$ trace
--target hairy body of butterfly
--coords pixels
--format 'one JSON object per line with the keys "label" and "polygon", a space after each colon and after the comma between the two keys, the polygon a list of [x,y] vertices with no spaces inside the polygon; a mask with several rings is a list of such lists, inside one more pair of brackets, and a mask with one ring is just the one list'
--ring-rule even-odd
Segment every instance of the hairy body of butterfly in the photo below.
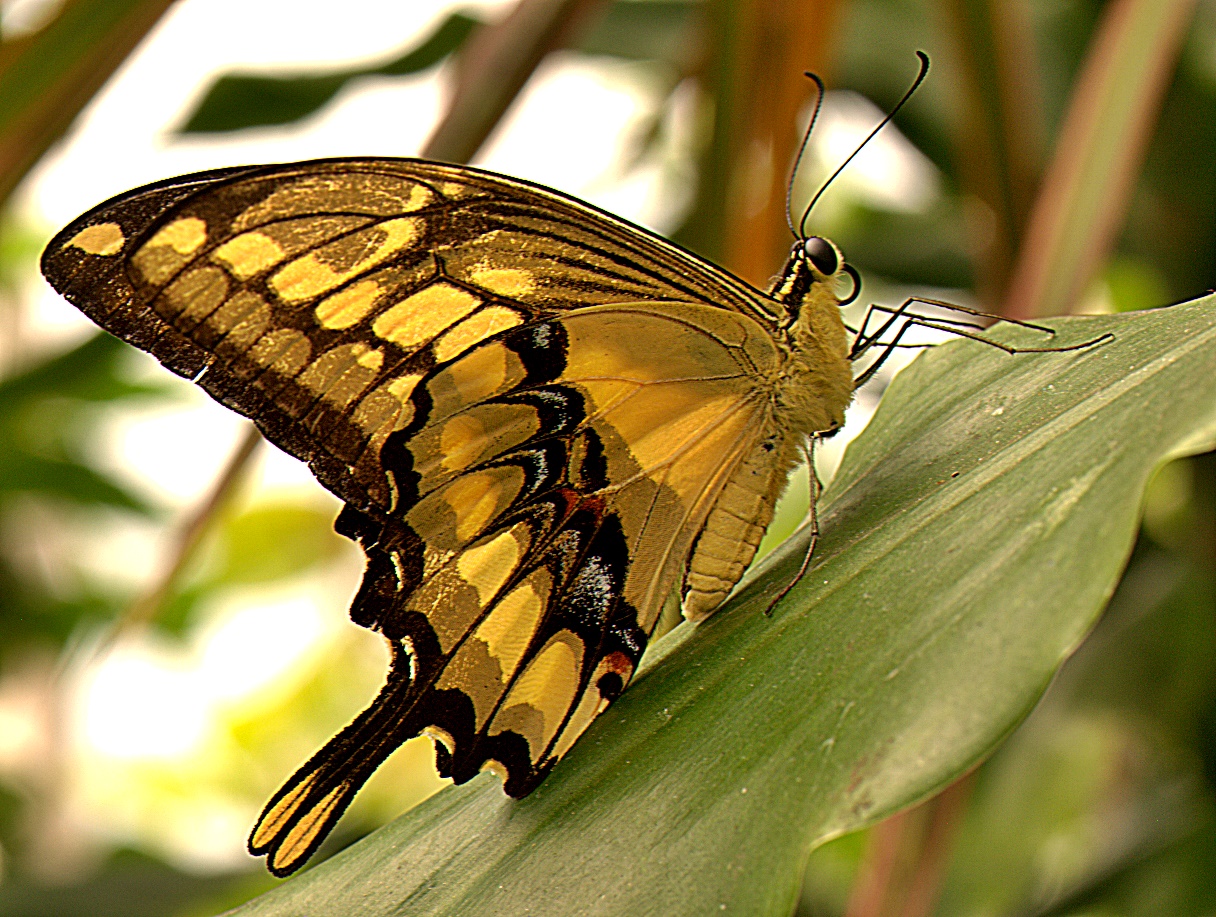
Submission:
{"label": "hairy body of butterfly", "polygon": [[368,568],[350,611],[355,622],[384,634],[394,651],[387,683],[372,705],[300,769],[269,802],[251,835],[250,848],[279,876],[295,870],[315,850],[367,778],[402,742],[421,733],[434,737],[440,772],[464,782],[486,767],[502,775],[509,795],[526,796],[630,680],[668,594],[679,588],[685,616],[696,620],[714,611],[738,582],[772,517],[774,503],[810,437],[837,429],[854,386],[835,284],[844,262],[831,244],[815,238],[801,241],[768,295],[656,236],[546,188],[472,169],[411,160],[368,159],[229,169],[160,182],[108,201],[62,230],[44,254],[43,271],[54,287],[99,323],[256,422],[268,439],[309,464],[321,482],[347,503],[335,526],[364,547]]}

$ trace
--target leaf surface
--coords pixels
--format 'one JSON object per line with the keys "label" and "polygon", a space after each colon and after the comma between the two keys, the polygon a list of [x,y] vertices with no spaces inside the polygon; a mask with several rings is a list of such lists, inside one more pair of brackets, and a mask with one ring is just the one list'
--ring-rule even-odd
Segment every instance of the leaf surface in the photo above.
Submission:
{"label": "leaf surface", "polygon": [[[510,800],[489,775],[439,794],[339,855],[233,912],[244,917],[286,914],[788,915],[793,908],[808,853],[819,842],[876,820],[937,790],[989,754],[1032,708],[1060,664],[1086,636],[1113,590],[1131,548],[1146,480],[1170,457],[1212,448],[1216,436],[1216,297],[1168,309],[1110,317],[1057,320],[1058,344],[1069,345],[1110,332],[1116,339],[1078,352],[1012,355],[965,340],[930,350],[897,378],[868,428],[851,447],[821,506],[822,538],[811,569],[769,618],[762,614],[769,600],[794,574],[807,545],[804,535],[790,539],[724,609],[699,627],[681,626],[657,644],[642,674],[532,796]],[[1041,335],[1002,325],[993,336],[1024,346],[1042,346]]]}

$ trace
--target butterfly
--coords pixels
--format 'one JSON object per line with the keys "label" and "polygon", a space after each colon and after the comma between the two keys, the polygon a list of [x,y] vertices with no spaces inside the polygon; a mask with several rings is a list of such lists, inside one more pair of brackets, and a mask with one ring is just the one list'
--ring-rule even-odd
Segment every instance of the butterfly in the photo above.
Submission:
{"label": "butterfly", "polygon": [[51,285],[102,327],[153,356],[253,422],[270,441],[308,464],[320,482],[346,503],[334,525],[366,553],[366,572],[349,611],[354,621],[385,636],[393,654],[386,684],[370,706],[300,768],[267,803],[248,842],[276,876],[293,872],[314,852],[370,775],[404,741],[423,733],[434,739],[439,772],[461,783],[489,768],[514,798],[528,795],[630,681],[667,598],[676,591],[685,617],[699,621],[723,603],[752,559],[788,476],[814,439],[839,429],[855,387],[852,363],[876,338],[849,332],[840,315],[842,277],[858,278],[831,242],[799,237],[780,276],[766,293],[638,226],[542,186],[476,169],[408,159],[344,159],[222,169],[154,183],[105,202],[64,228],[47,247],[41,266]]}

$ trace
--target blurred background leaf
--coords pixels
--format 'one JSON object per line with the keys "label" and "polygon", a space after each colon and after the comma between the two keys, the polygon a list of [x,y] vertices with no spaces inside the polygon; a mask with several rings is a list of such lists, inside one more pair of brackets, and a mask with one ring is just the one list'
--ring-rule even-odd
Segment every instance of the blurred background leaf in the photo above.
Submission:
{"label": "blurred background leaf", "polygon": [[[0,381],[0,516],[20,516],[32,497],[77,513],[122,512],[148,516],[155,510],[142,496],[89,461],[89,439],[98,430],[98,408],[167,395],[165,385],[135,383],[122,377],[121,368],[129,353],[125,345],[107,336],[95,336],[82,345]],[[112,602],[82,583],[76,589],[47,591],[51,584],[37,575],[28,563],[10,554],[0,557],[0,660],[9,653],[23,653],[31,641],[48,640],[60,646],[85,619],[114,614]]]}
{"label": "blurred background leaf", "polygon": [[430,68],[461,47],[475,27],[481,23],[476,19],[458,12],[451,14],[423,43],[411,47],[402,55],[384,64],[350,69],[322,76],[270,77],[231,74],[220,77],[211,87],[180,130],[184,133],[226,132],[251,127],[286,124],[309,116],[327,104],[350,82],[363,77],[408,75]]}

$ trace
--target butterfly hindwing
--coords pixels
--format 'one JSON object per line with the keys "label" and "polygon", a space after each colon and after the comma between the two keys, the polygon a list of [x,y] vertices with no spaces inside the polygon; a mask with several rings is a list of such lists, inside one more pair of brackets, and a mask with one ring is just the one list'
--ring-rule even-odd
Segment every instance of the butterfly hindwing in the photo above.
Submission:
{"label": "butterfly hindwing", "polygon": [[[368,575],[351,611],[356,620],[410,646],[419,688],[433,681],[437,691],[477,682],[478,691],[466,691],[475,710],[469,723],[427,722],[450,736],[454,758],[493,759],[493,755],[469,754],[469,745],[531,659],[563,628],[581,642],[579,692],[600,660],[619,649],[612,641],[628,642],[630,674],[666,594],[673,586],[696,530],[734,457],[753,444],[760,405],[753,403],[736,355],[718,342],[716,361],[684,324],[649,312],[634,319],[641,338],[624,336],[583,312],[544,326],[527,326],[505,333],[428,374],[411,396],[416,420],[390,437],[380,455],[401,504],[391,517],[345,512],[341,528],[361,541],[370,556]],[[501,384],[469,389],[482,397],[468,404],[453,392],[470,366],[504,365],[505,355],[489,360],[487,352],[523,353],[534,363],[544,351],[538,340],[556,351],[543,357],[548,369],[503,375]],[[545,740],[530,738],[530,758],[502,762],[509,772],[539,769],[554,733],[544,732]],[[511,648],[488,652],[500,669],[491,686],[469,646],[477,641],[497,649],[505,631]],[[640,339],[666,355],[662,362],[630,355]],[[445,705],[430,701],[419,706],[429,713]],[[627,621],[630,637],[616,632]]]}
{"label": "butterfly hindwing", "polygon": [[[408,650],[409,666],[395,665],[389,685],[358,722],[306,766],[308,791],[273,800],[262,820],[283,821],[269,852],[271,868],[291,868],[302,826],[330,817],[337,788],[357,786],[375,767],[368,762],[422,731],[437,739],[440,772],[464,782],[486,766],[504,775],[506,792],[520,797],[531,791],[631,678],[665,597],[677,581],[695,536],[734,461],[754,445],[760,408],[750,397],[738,354],[704,331],[690,336],[686,323],[651,312],[636,317],[636,335],[628,336],[583,314],[506,332],[427,374],[411,395],[415,421],[390,436],[380,454],[399,494],[400,512],[389,517],[346,509],[339,529],[362,543],[370,561],[351,616]],[[483,375],[471,403],[458,396],[454,382],[475,366],[503,366],[509,353],[524,360],[496,386]],[[667,356],[662,362],[633,352],[641,340]],[[386,696],[392,696],[393,715],[380,715]]]}

